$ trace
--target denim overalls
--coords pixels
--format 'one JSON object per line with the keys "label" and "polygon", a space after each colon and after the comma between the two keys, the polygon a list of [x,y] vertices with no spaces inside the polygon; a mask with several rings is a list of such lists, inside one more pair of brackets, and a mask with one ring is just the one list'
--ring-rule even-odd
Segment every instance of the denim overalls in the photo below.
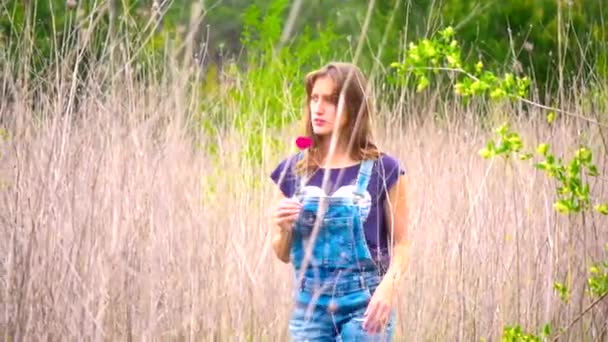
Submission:
{"label": "denim overalls", "polygon": [[381,280],[381,276],[368,248],[364,233],[363,224],[369,213],[371,205],[371,197],[366,190],[370,179],[373,160],[364,160],[361,165],[355,184],[341,187],[330,196],[325,195],[321,188],[314,186],[306,186],[306,177],[300,177],[295,197],[303,204],[302,212],[294,224],[290,256],[295,269],[296,289],[296,303],[288,328],[293,341],[389,341],[392,337],[394,315],[390,319],[383,333],[373,335],[366,332],[362,327],[364,313],[374,291]]}

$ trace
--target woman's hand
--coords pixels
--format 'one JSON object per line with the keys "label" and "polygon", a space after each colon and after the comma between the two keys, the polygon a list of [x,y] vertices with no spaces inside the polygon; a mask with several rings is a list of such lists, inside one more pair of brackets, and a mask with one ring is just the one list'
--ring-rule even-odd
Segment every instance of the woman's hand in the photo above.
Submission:
{"label": "woman's hand", "polygon": [[276,255],[283,262],[288,263],[290,259],[291,234],[294,222],[297,218],[301,210],[302,206],[297,200],[285,197],[281,197],[274,208],[272,213],[273,231],[272,245]]}
{"label": "woman's hand", "polygon": [[363,329],[370,333],[375,334],[382,332],[389,321],[392,309],[393,293],[393,287],[383,281],[376,289],[370,301],[364,314]]}
{"label": "woman's hand", "polygon": [[272,215],[274,224],[281,228],[281,232],[290,232],[293,226],[294,222],[297,218],[302,208],[302,204],[295,199],[291,198],[282,198],[277,204]]}
{"label": "woman's hand", "polygon": [[409,263],[409,253],[410,243],[407,237],[407,224],[408,212],[406,178],[403,176],[398,179],[397,184],[390,189],[388,193],[389,200],[384,204],[385,212],[388,219],[389,230],[394,240],[394,247],[390,265],[380,284],[371,299],[364,316],[363,328],[371,333],[378,333],[384,329],[390,317],[392,309],[394,296],[397,290],[400,286]]}

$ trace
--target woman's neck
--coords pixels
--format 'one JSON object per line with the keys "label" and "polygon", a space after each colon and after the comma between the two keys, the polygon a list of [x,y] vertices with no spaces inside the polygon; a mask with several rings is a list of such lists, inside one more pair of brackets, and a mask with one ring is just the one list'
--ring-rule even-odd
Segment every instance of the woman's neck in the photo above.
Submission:
{"label": "woman's neck", "polygon": [[334,150],[330,152],[330,139],[321,139],[320,143],[317,150],[317,159],[320,167],[327,168],[335,168],[349,166],[354,164],[356,160],[353,160],[348,152],[348,144],[343,142],[338,142]]}

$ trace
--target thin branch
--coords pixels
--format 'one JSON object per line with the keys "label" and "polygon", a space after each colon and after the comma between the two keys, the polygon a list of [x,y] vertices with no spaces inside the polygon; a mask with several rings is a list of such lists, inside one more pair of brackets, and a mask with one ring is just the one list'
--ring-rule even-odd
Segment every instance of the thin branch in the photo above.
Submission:
{"label": "thin branch", "polygon": [[553,341],[557,341],[562,334],[568,330],[581,319],[584,315],[608,296],[608,291],[598,298],[593,302],[570,323],[566,328],[562,330],[554,337]]}
{"label": "thin branch", "polygon": [[608,124],[601,123],[594,119],[589,118],[578,114],[552,107],[543,105],[526,99],[521,97],[516,98],[525,103],[533,105],[543,109],[553,111],[570,116],[576,118],[595,124],[601,127],[608,128]]}
{"label": "thin branch", "polygon": [[[556,112],[563,114],[585,121],[595,124],[601,127],[608,128],[608,124],[601,123],[594,119],[583,116],[582,115],[570,112],[557,108],[543,105],[533,101],[524,98],[519,96],[515,96],[515,98],[523,102],[537,107],[543,109]],[[440,67],[417,67],[415,68],[410,68],[406,69],[407,71],[422,70],[434,70],[454,72],[463,74],[468,77],[476,81],[480,81],[480,79],[463,69],[458,68]]]}

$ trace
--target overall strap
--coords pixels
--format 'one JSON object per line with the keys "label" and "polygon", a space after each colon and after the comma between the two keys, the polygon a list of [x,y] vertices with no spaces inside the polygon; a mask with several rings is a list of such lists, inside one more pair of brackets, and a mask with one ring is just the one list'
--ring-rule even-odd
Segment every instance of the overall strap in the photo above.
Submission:
{"label": "overall strap", "polygon": [[295,176],[296,174],[296,182],[295,197],[299,196],[301,191],[305,186],[308,180],[307,174],[301,175],[302,176],[297,176],[296,170],[296,166],[298,162],[302,160],[304,157],[304,153],[300,151],[297,155],[296,162],[293,167],[293,172]]}
{"label": "overall strap", "polygon": [[354,192],[356,197],[363,197],[366,190],[368,186],[371,176],[374,161],[367,159],[362,162],[360,168],[357,178],[356,183],[356,188]]}

